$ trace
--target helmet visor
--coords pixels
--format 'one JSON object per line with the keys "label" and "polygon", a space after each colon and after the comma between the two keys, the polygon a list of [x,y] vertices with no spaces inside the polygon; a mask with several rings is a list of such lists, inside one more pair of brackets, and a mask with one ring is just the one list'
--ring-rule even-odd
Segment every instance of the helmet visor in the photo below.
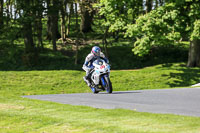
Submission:
{"label": "helmet visor", "polygon": [[100,56],[100,50],[92,50],[92,53],[96,56]]}
{"label": "helmet visor", "polygon": [[98,51],[94,54],[97,56],[100,56],[100,51]]}

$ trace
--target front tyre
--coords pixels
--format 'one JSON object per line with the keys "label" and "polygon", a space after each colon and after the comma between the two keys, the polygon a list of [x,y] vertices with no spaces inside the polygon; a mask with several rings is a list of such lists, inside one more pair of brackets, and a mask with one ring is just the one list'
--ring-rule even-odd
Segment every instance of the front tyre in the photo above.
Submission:
{"label": "front tyre", "polygon": [[112,93],[112,84],[108,76],[104,76],[106,84],[106,88],[105,88],[107,92],[108,93]]}

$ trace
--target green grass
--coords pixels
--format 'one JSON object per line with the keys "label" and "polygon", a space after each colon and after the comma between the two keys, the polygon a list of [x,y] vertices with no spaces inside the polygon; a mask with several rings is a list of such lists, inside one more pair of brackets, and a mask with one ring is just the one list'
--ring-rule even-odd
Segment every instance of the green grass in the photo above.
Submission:
{"label": "green grass", "polygon": [[[12,133],[31,132],[35,133],[46,132],[54,133],[71,132],[93,132],[124,132],[131,133],[129,132],[139,133],[146,132],[155,133],[172,132],[176,133],[179,132],[198,133],[200,130],[200,117],[192,117],[164,114],[158,114],[144,113],[122,109],[100,109],[88,107],[67,105],[45,101],[33,100],[20,97],[23,95],[48,94],[78,93],[83,92],[91,92],[82,79],[85,73],[82,71],[60,70],[54,71],[0,71],[0,132],[5,133],[9,132]],[[200,75],[200,68],[187,68],[183,66],[183,63],[178,63],[176,64],[166,64],[128,71],[113,70],[111,73],[111,80],[113,84],[114,91],[123,90],[153,89],[157,89],[188,86],[197,83]]]}

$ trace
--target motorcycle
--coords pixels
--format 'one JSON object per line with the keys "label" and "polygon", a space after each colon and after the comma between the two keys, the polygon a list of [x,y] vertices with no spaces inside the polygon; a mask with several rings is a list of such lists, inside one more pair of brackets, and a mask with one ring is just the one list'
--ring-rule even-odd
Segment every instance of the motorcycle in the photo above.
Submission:
{"label": "motorcycle", "polygon": [[106,90],[108,94],[109,93],[112,93],[112,84],[110,80],[110,65],[103,60],[102,59],[98,59],[93,62],[94,69],[91,70],[91,85],[90,87],[93,93],[100,93],[98,92]]}

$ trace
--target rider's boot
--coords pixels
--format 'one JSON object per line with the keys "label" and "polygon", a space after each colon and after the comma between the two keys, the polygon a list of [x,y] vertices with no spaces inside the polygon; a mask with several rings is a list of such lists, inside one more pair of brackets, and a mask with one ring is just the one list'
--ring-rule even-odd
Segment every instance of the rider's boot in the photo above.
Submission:
{"label": "rider's boot", "polygon": [[83,78],[85,82],[86,82],[89,87],[91,86],[91,84],[89,80],[88,76],[84,76]]}

